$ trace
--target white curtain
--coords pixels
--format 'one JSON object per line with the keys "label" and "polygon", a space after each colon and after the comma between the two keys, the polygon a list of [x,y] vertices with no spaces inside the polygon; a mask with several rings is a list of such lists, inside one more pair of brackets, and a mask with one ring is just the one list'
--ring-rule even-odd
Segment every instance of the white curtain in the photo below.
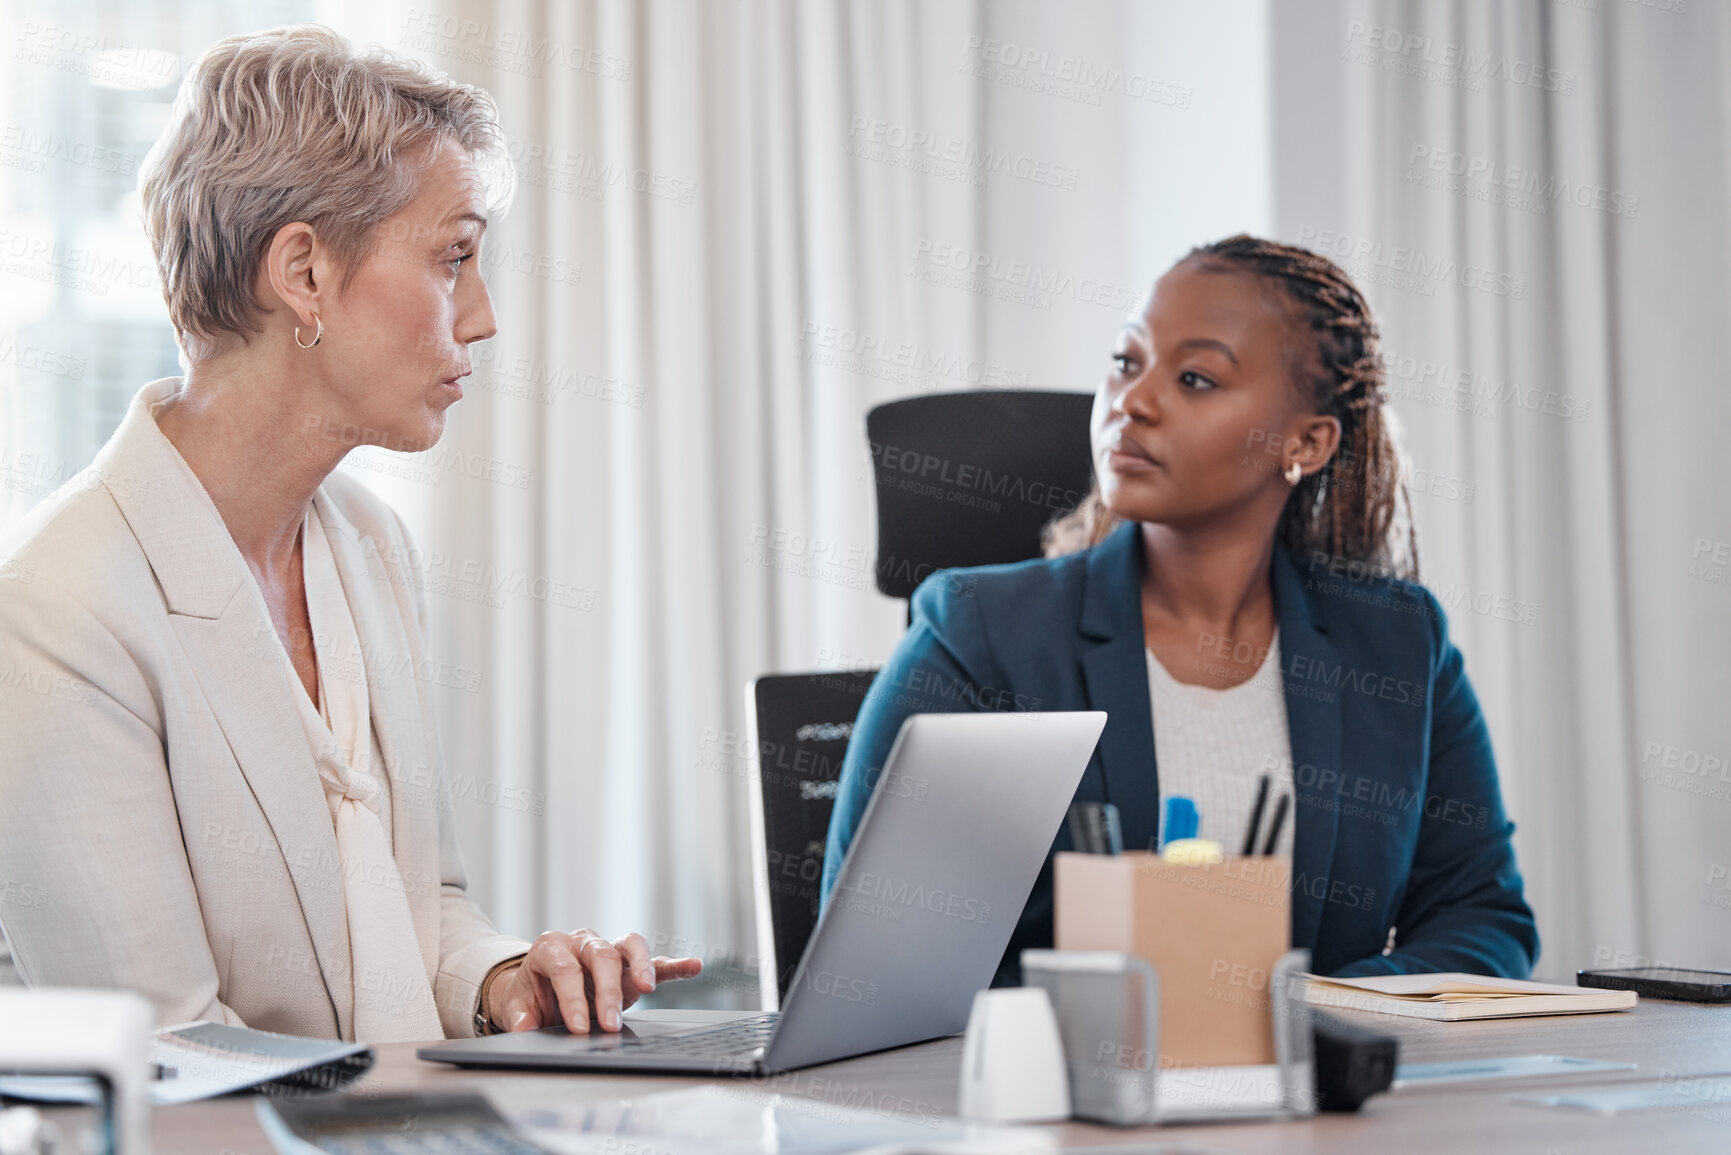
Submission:
{"label": "white curtain", "polygon": [[497,96],[524,177],[511,214],[489,228],[487,268],[500,319],[439,450],[414,458],[358,453],[350,465],[406,512],[432,565],[436,644],[444,659],[445,740],[467,858],[481,900],[512,933],[589,924],[612,934],[639,928],[660,949],[705,954],[713,999],[750,1006],[757,992],[750,898],[744,686],[759,673],[881,663],[901,632],[904,608],[873,590],[873,506],[863,415],[874,404],[914,392],[993,386],[1093,389],[1119,323],[1149,282],[1192,243],[1270,224],[1262,5],[964,3],[467,2],[356,13],[335,5],[322,17],[347,34],[413,53]]}
{"label": "white curtain", "polygon": [[[1413,453],[1425,578],[1444,600],[1489,718],[1551,978],[1579,966],[1653,959],[1731,968],[1731,472],[1727,333],[1731,22],[1722,4],[1653,0],[1433,4],[1331,0],[1142,3],[520,0],[366,6],[317,0],[315,18],[482,84],[498,97],[524,180],[512,212],[491,229],[486,270],[501,317],[439,450],[412,458],[357,453],[350,465],[410,518],[429,571],[446,751],[474,887],[507,931],[591,925],[709,956],[713,998],[748,1005],[755,996],[745,804],[744,683],[760,672],[880,663],[901,631],[902,608],[872,591],[873,510],[862,418],[869,406],[907,393],[983,385],[1092,389],[1123,305],[1188,246],[1244,228],[1333,251],[1360,277],[1386,325],[1398,409]],[[135,388],[139,338],[71,384],[0,357],[0,428],[9,520],[40,497],[43,459],[61,479],[86,462]],[[3,224],[19,236],[81,173],[52,167],[9,188]],[[21,66],[6,92],[22,125],[79,139],[94,129],[38,121],[43,65]],[[121,321],[97,308],[36,344],[101,351],[122,341]],[[160,42],[188,61],[240,17],[208,33],[91,25],[118,42]],[[127,104],[125,149],[140,152],[166,106],[166,91]],[[0,289],[22,309],[37,283],[14,275]],[[292,4],[251,18],[260,26],[302,15]]]}
{"label": "white curtain", "polygon": [[[1522,863],[1545,940],[1542,973],[1649,959],[1731,967],[1731,496],[1727,257],[1731,255],[1731,19],[1723,5],[1673,0],[1429,4],[1343,0],[1141,3],[519,0],[367,6],[315,0],[316,19],[416,55],[497,95],[524,180],[513,211],[491,229],[486,269],[502,321],[438,450],[412,458],[357,453],[350,466],[406,512],[426,554],[450,774],[475,889],[508,931],[591,924],[710,956],[716,1000],[748,1004],[756,993],[747,870],[743,685],[759,672],[879,663],[900,633],[902,609],[872,591],[872,504],[862,414],[896,395],[980,385],[1091,389],[1123,305],[1189,245],[1246,228],[1332,251],[1360,278],[1385,322],[1397,401],[1413,456],[1425,578],[1445,601],[1492,727]],[[45,459],[61,479],[89,460],[138,382],[139,347],[105,297],[74,301],[78,335],[18,336],[37,282],[11,275],[2,337],[99,353],[76,383],[0,358],[0,428],[9,520],[41,496]],[[4,227],[20,236],[83,175],[61,166],[9,183]],[[40,121],[45,65],[23,63],[5,91],[21,125],[82,140],[93,128]],[[171,37],[90,17],[105,37],[162,44],[187,61],[241,19]],[[139,152],[166,107],[166,91],[129,102],[124,149]],[[260,26],[302,15],[292,4],[251,18]]]}
{"label": "white curtain", "polygon": [[1728,240],[1731,236],[1731,13],[1722,4],[1612,0],[1431,3],[1310,0],[1273,5],[1277,233],[1331,253],[1360,278],[1384,323],[1395,394],[1420,482],[1415,500],[1426,582],[1443,598],[1491,726],[1519,855],[1543,938],[1541,975],[1566,982],[1577,967],[1662,963],[1731,968],[1731,710],[1731,454]]}

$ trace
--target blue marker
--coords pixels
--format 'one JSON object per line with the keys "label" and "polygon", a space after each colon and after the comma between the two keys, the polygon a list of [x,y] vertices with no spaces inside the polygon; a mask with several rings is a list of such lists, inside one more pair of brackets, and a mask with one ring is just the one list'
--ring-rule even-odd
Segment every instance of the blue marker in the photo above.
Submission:
{"label": "blue marker", "polygon": [[1182,839],[1196,838],[1199,827],[1199,815],[1193,800],[1186,796],[1175,795],[1165,799],[1164,808],[1163,845]]}

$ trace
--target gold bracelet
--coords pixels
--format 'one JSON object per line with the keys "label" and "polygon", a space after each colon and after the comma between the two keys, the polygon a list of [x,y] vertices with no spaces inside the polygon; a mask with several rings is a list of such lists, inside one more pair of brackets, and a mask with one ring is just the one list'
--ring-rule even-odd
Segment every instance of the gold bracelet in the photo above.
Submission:
{"label": "gold bracelet", "polygon": [[507,968],[520,964],[526,955],[520,954],[501,961],[489,969],[478,989],[477,1004],[472,1023],[476,1037],[488,1036],[502,1032],[493,1024],[488,1003],[488,994],[491,983],[496,976]]}

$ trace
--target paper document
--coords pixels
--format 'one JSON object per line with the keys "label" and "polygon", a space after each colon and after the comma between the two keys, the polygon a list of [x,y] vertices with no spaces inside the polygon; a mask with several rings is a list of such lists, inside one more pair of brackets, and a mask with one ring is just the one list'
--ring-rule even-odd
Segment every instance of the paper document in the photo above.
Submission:
{"label": "paper document", "polygon": [[[191,1102],[287,1078],[308,1089],[338,1088],[372,1066],[373,1052],[366,1044],[304,1038],[202,1021],[161,1028],[154,1032],[151,1061],[161,1069],[161,1076],[152,1081],[147,1092],[152,1103],[159,1106]],[[82,1075],[0,1076],[0,1094],[40,1103],[100,1103],[101,1090],[92,1079]]]}
{"label": "paper document", "polygon": [[157,1105],[191,1102],[293,1076],[309,1087],[338,1088],[372,1065],[373,1053],[365,1044],[298,1037],[208,1022],[197,1022],[159,1029],[154,1036],[151,1059],[163,1069],[163,1077],[151,1083],[150,1098]]}
{"label": "paper document", "polygon": [[1314,1005],[1444,1021],[1625,1010],[1635,1006],[1638,998],[1633,991],[1607,990],[1449,972],[1445,973],[1336,978],[1307,975],[1305,998]]}

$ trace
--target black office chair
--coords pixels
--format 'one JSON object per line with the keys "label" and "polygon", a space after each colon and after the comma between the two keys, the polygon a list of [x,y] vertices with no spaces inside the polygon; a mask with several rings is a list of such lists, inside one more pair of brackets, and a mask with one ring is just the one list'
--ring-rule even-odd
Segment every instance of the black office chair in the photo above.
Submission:
{"label": "black office chair", "polygon": [[1048,522],[1078,505],[1093,484],[1089,430],[1093,394],[1016,390],[982,390],[908,398],[877,406],[866,415],[877,493],[876,587],[887,596],[909,599],[920,582],[936,569],[1020,561],[1041,555],[1041,531]]}
{"label": "black office chair", "polygon": [[852,727],[877,670],[761,676],[747,688],[747,712],[752,721],[751,743],[757,757],[757,772],[751,780],[755,903],[758,927],[760,996],[765,1010],[779,1007],[817,921],[826,837],[840,772]]}
{"label": "black office chair", "polygon": [[[888,596],[906,599],[936,569],[1026,560],[1040,555],[1043,526],[1078,503],[1093,484],[1089,432],[1091,393],[981,390],[910,398],[880,405],[866,415],[878,498],[877,588]],[[755,727],[753,748],[759,752],[759,771],[751,786],[761,999],[765,1010],[780,1006],[817,919],[821,893],[822,860],[836,784],[853,724],[876,670],[762,676],[747,689],[747,712]]]}

